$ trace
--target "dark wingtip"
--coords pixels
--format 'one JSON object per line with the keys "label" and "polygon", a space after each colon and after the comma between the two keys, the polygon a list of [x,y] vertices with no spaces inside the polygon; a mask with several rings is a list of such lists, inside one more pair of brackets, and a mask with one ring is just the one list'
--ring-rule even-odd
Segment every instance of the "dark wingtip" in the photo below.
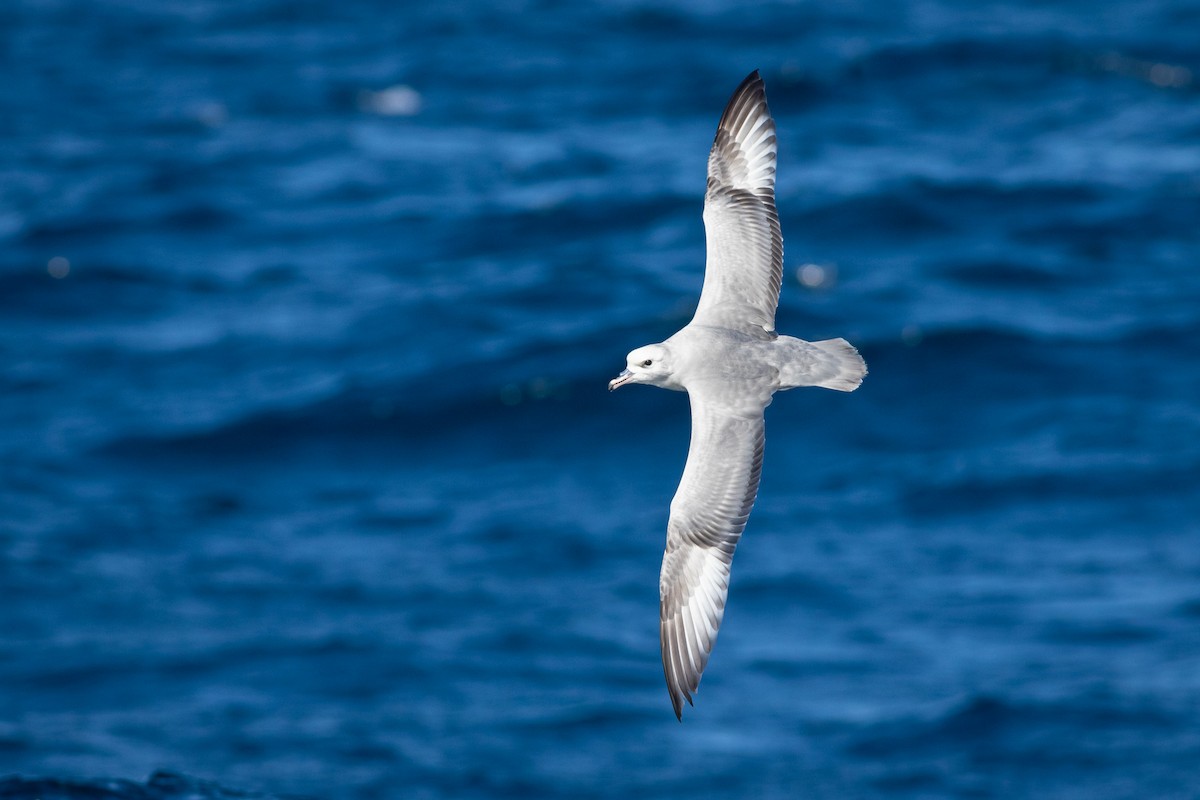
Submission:
{"label": "dark wingtip", "polygon": [[675,688],[668,683],[668,691],[674,713],[679,721],[682,721],[682,712],[683,698],[675,689]]}
{"label": "dark wingtip", "polygon": [[745,77],[734,92],[732,96],[737,96],[750,85],[763,82],[759,70],[755,69]]}
{"label": "dark wingtip", "polygon": [[678,720],[682,723],[682,716],[683,700],[686,699],[689,707],[694,707],[694,703],[691,694],[686,691],[681,689],[679,694],[669,686],[669,692],[674,712]]}
{"label": "dark wingtip", "polygon": [[757,100],[765,104],[766,100],[765,84],[761,78],[759,70],[755,68],[737,87],[732,94],[722,114],[718,127],[718,137],[721,129],[729,127],[731,119],[737,114],[738,110]]}

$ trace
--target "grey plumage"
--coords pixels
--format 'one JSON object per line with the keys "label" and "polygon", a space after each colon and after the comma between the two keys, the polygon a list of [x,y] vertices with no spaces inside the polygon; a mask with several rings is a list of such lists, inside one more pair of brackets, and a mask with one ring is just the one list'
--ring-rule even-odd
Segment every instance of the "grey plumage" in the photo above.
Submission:
{"label": "grey plumage", "polygon": [[712,650],[723,617],[733,556],[757,495],[765,441],[763,413],[775,391],[811,385],[853,392],[867,372],[858,352],[844,339],[809,342],[775,333],[775,316],[782,280],[782,240],[774,199],[776,155],[775,125],[767,107],[763,83],[756,70],[737,88],[723,113],[710,155],[704,213],[707,250],[704,285],[693,321],[663,343],[638,348],[627,356],[627,368],[609,384],[611,390],[627,383],[643,383],[689,392],[693,430],[683,475],[671,504],[660,581],[660,626],[663,669],[675,714],[681,718],[683,699],[691,702]]}
{"label": "grey plumage", "polygon": [[774,197],[776,146],[775,125],[766,104],[764,85],[756,70],[739,85],[722,115],[708,161],[708,176],[704,210],[707,256],[704,283],[694,322],[734,327],[753,324],[773,332],[782,278],[783,250],[781,232]]}

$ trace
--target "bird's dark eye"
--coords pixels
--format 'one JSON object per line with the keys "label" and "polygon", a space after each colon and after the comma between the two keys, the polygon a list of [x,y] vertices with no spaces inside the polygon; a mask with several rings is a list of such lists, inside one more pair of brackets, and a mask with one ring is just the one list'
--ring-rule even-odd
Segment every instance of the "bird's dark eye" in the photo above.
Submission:
{"label": "bird's dark eye", "polygon": [[647,360],[642,361],[641,366],[645,367],[649,367],[652,363],[652,359],[647,359]]}

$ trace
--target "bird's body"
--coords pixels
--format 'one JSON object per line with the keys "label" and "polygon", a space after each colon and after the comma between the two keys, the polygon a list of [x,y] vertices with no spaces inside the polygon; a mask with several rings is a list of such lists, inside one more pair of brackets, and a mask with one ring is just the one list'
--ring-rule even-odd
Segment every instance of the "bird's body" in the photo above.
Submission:
{"label": "bird's body", "polygon": [[690,394],[692,433],[686,466],[671,507],[660,579],[660,629],[664,673],[675,713],[681,718],[683,698],[691,702],[722,621],[733,554],[756,497],[761,472],[764,440],[764,412],[776,391],[808,385],[853,392],[866,374],[866,365],[853,347],[843,339],[810,342],[775,333],[774,320],[782,279],[782,241],[774,199],[776,152],[775,126],[766,104],[764,87],[757,71],[746,78],[733,95],[722,116],[709,159],[704,216],[708,254],[701,299],[692,321],[666,341],[634,350],[627,356],[627,368],[609,384],[610,390],[628,383],[645,383]]}
{"label": "bird's body", "polygon": [[[722,328],[692,322],[663,343],[675,355],[672,380],[660,387],[687,392],[687,382],[714,380],[737,393],[755,393],[770,388],[763,401],[769,403],[771,394],[777,391],[814,385],[850,392],[860,384],[863,374],[856,369],[855,350],[843,339],[811,342],[771,332]],[[848,356],[850,360],[849,369],[844,368],[842,362]]]}

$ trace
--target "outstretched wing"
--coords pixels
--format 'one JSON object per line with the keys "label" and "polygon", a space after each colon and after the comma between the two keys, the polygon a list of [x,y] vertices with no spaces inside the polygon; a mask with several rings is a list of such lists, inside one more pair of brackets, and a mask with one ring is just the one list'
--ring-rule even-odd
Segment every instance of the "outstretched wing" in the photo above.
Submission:
{"label": "outstretched wing", "polygon": [[706,231],[707,257],[703,287],[694,322],[738,329],[754,326],[773,332],[782,278],[782,239],[775,203],[776,139],[774,122],[767,106],[763,81],[757,71],[748,76],[734,93],[721,118],[708,162],[708,179],[703,217]]}
{"label": "outstretched wing", "polygon": [[763,405],[756,414],[739,414],[695,389],[689,389],[692,413],[692,435],[684,473],[672,503],[660,579],[660,626],[662,659],[667,686],[676,715],[681,719],[683,698],[691,702],[714,644],[723,616],[733,555],[755,500],[760,479],[764,445]]}

